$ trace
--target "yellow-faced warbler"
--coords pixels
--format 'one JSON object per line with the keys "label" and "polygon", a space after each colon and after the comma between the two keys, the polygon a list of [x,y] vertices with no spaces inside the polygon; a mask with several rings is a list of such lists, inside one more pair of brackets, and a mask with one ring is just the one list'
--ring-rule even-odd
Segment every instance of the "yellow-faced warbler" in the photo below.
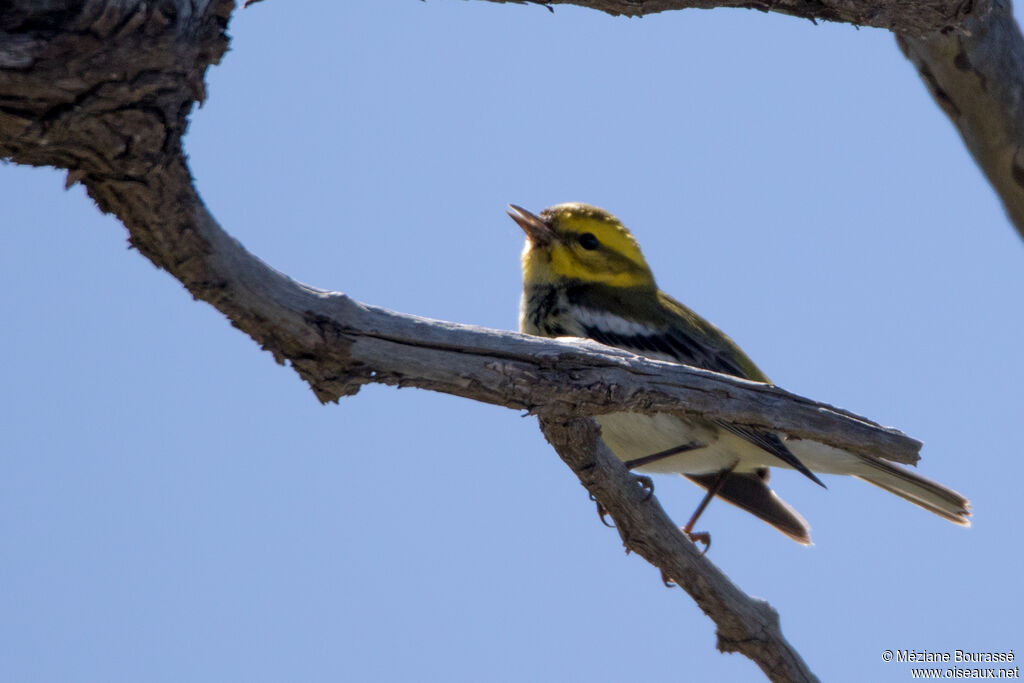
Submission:
{"label": "yellow-faced warbler", "polygon": [[[672,361],[765,383],[769,380],[728,336],[679,302],[660,291],[633,235],[612,214],[592,206],[572,202],[548,208],[537,215],[511,204],[509,214],[527,235],[522,260],[524,286],[520,311],[520,331],[547,337],[571,336],[588,338],[651,358]],[[684,419],[673,415],[626,412],[597,416],[605,444],[633,470],[658,473],[680,473],[708,491],[684,530],[693,538],[708,541],[707,534],[692,534],[692,527],[708,502],[715,495],[748,511],[800,543],[811,542],[806,521],[768,486],[769,467],[793,468],[820,485],[815,473],[854,475],[957,524],[969,525],[969,502],[957,492],[876,457],[843,451],[808,440],[788,440],[771,430],[694,417]]]}

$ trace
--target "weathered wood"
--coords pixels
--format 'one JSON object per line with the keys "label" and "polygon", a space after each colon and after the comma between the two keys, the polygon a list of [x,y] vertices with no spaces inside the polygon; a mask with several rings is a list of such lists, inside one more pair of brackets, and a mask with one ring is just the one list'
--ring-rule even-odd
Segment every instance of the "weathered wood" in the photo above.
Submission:
{"label": "weathered wood", "polygon": [[541,418],[541,424],[546,437],[596,500],[613,519],[624,545],[661,569],[663,575],[685,590],[716,625],[719,651],[742,653],[756,663],[770,680],[782,682],[808,682],[817,680],[800,656],[782,636],[778,613],[766,602],[750,597],[736,586],[686,539],[660,506],[607,448],[599,438],[599,428],[594,420],[585,418],[563,421]]}
{"label": "weathered wood", "polygon": [[915,66],[937,103],[955,125],[970,152],[1000,197],[1008,216],[1024,239],[1024,41],[1008,0],[978,0],[965,18],[960,31],[937,32],[921,38],[905,36],[899,38],[900,47]]}
{"label": "weathered wood", "polygon": [[555,6],[565,4],[595,9],[610,14],[636,17],[674,10],[696,9],[739,8],[776,12],[813,21],[831,21],[887,29],[906,35],[920,36],[958,26],[972,5],[964,0],[904,0],[897,2],[891,0],[879,2],[871,0],[541,0],[487,0],[491,2],[545,5],[553,10]]}
{"label": "weathered wood", "polygon": [[[546,340],[397,314],[297,283],[254,257],[220,228],[195,191],[180,145],[190,106],[203,95],[202,74],[226,49],[225,20],[231,3],[212,3],[204,14],[139,4],[134,15],[123,2],[103,13],[97,0],[79,15],[61,16],[74,33],[29,31],[15,35],[8,24],[0,50],[0,71],[0,154],[20,163],[68,168],[70,179],[82,182],[101,208],[118,216],[129,230],[131,245],[179,279],[194,297],[209,302],[280,361],[288,360],[322,401],[336,400],[371,382],[418,387],[563,417],[597,414],[618,408],[699,413],[725,420],[776,428],[789,434],[906,463],[915,462],[920,444],[896,431],[884,429],[864,419],[772,388],[712,373],[644,359],[592,343]],[[101,27],[83,31],[89,21],[99,22]]]}
{"label": "weathered wood", "polygon": [[[592,415],[615,410],[697,413],[724,420],[762,426],[900,462],[915,462],[920,444],[892,429],[769,386],[643,358],[591,343],[541,339],[393,313],[297,283],[258,260],[219,227],[194,188],[180,144],[190,110],[204,95],[203,74],[227,49],[225,28],[234,4],[228,0],[163,0],[156,2],[101,0],[61,3],[12,0],[0,6],[0,157],[19,163],[67,168],[69,182],[81,182],[103,211],[114,213],[128,228],[132,245],[158,266],[173,274],[195,298],[208,302],[281,362],[289,362],[322,401],[337,400],[372,382],[430,389],[540,414],[547,437],[614,519],[628,548],[644,556],[685,588],[718,625],[719,648],[748,655],[774,680],[814,680],[798,656],[780,635],[775,610],[742,594],[685,540],[653,499],[644,499],[633,478],[599,441]],[[1018,59],[1020,36],[1006,6],[948,0],[862,1],[737,0],[678,2],[665,0],[578,0],[576,4],[615,13],[642,14],[686,7],[745,7],[888,28],[904,35],[909,51],[955,104],[959,86],[944,83],[946,69],[985,75],[980,86],[967,84],[965,91],[1003,125],[963,125],[964,134],[983,139],[971,152],[995,158],[1002,174],[1006,150],[1016,143],[1019,88],[1009,81],[1005,92],[991,84],[1013,66],[986,52],[996,48]]]}

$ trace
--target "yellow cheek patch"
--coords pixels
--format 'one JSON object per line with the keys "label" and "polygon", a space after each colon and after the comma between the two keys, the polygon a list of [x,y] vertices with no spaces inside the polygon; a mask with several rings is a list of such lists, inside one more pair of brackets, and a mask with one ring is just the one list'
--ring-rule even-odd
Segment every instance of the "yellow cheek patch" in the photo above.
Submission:
{"label": "yellow cheek patch", "polygon": [[649,270],[637,266],[620,258],[609,257],[606,253],[599,251],[580,253],[579,249],[560,244],[552,246],[549,266],[555,278],[573,279],[583,282],[599,283],[616,287],[631,287],[652,284],[652,279]]}
{"label": "yellow cheek patch", "polygon": [[568,280],[618,287],[654,286],[654,279],[634,237],[615,217],[603,210],[583,204],[570,203],[551,207],[542,212],[541,216],[552,231],[554,240],[538,245],[528,239],[523,255],[524,280],[527,284],[556,283]]}
{"label": "yellow cheek patch", "polygon": [[648,265],[643,256],[638,243],[631,233],[620,224],[603,219],[591,217],[579,217],[571,222],[571,229],[578,234],[589,232],[597,238],[603,249],[631,262],[641,269],[648,270]]}

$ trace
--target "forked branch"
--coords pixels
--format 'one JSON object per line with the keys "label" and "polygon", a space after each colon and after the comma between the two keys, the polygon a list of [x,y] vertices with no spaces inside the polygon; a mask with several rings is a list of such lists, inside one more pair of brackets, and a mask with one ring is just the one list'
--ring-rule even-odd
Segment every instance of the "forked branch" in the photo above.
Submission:
{"label": "forked branch", "polygon": [[[653,498],[646,499],[633,476],[604,448],[591,415],[620,410],[696,413],[742,424],[768,426],[788,434],[907,463],[915,462],[920,444],[897,432],[837,409],[767,386],[690,368],[648,360],[592,343],[548,340],[401,315],[299,284],[258,260],[220,228],[196,193],[180,144],[190,110],[203,95],[203,74],[227,49],[226,25],[234,4],[229,0],[165,0],[161,2],[90,0],[75,5],[17,0],[0,6],[0,157],[19,163],[67,169],[69,182],[81,182],[102,210],[115,214],[127,227],[133,247],[178,279],[193,296],[211,304],[281,362],[289,362],[322,401],[336,400],[371,382],[423,388],[537,413],[549,440],[616,522],[624,543],[682,586],[717,623],[720,649],[741,652],[757,662],[773,680],[814,680],[804,664],[780,634],[775,610],[744,595],[686,541]],[[957,1],[804,3],[785,0],[702,2],[685,6],[745,6],[888,27],[916,36],[959,23],[970,7]],[[638,15],[685,5],[681,3],[634,0],[582,1],[575,4]],[[922,42],[908,44],[913,51],[934,49]]]}

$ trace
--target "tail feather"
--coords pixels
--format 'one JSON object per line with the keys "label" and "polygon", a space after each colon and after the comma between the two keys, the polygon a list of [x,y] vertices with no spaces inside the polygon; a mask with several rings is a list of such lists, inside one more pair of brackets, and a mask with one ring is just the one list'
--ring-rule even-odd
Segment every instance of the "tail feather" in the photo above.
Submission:
{"label": "tail feather", "polygon": [[[755,515],[799,543],[806,545],[811,543],[809,525],[799,513],[774,493],[767,483],[768,469],[757,472],[747,473],[730,473],[717,491],[717,496]],[[685,474],[686,477],[703,488],[708,489],[719,479],[719,473],[703,475]]]}
{"label": "tail feather", "polygon": [[860,459],[864,467],[854,474],[859,478],[907,500],[954,523],[969,527],[971,513],[969,502],[964,496],[938,483],[905,469],[876,458],[864,456]]}

